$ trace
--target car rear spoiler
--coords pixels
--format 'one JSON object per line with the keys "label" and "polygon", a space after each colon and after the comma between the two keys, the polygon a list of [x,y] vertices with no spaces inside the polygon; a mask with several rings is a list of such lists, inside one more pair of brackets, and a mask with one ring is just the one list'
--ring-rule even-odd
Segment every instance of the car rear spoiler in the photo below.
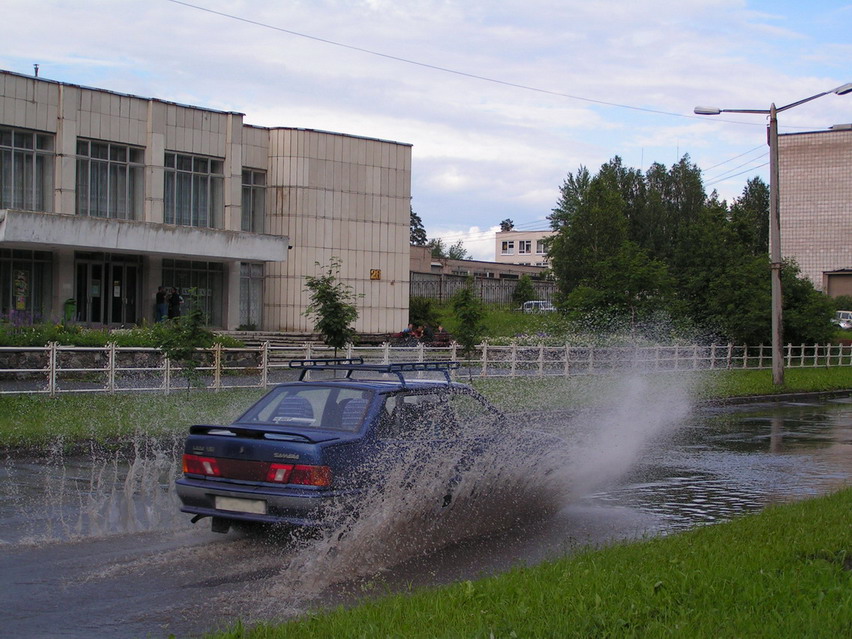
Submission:
{"label": "car rear spoiler", "polygon": [[405,373],[422,372],[438,372],[443,374],[448,384],[451,383],[450,371],[459,368],[460,364],[456,361],[401,362],[382,364],[364,364],[362,358],[348,358],[346,359],[327,359],[293,360],[289,361],[289,367],[295,369],[301,369],[300,380],[301,382],[310,370],[321,370],[346,371],[345,378],[352,378],[352,372],[371,372],[381,374],[391,374],[396,375],[402,385],[406,385]]}

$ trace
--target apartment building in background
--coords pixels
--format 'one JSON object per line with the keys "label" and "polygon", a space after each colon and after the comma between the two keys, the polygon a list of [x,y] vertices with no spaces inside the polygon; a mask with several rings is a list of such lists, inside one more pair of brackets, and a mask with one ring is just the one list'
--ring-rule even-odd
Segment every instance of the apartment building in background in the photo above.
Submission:
{"label": "apartment building in background", "polygon": [[67,314],[79,323],[96,326],[126,326],[154,320],[154,301],[158,286],[175,287],[185,295],[195,290],[213,327],[225,329],[248,327],[273,331],[311,332],[313,323],[304,314],[308,299],[303,280],[335,257],[342,261],[341,278],[359,294],[357,331],[388,332],[406,324],[408,312],[411,145],[332,132],[245,124],[242,113],[213,110],[0,71],[0,313],[7,317],[58,320]]}
{"label": "apartment building in background", "polygon": [[852,125],[842,125],[823,131],[779,135],[779,182],[781,238],[782,257],[796,260],[805,276],[819,289],[830,295],[852,295]]}
{"label": "apartment building in background", "polygon": [[553,231],[546,230],[534,231],[501,231],[496,233],[495,246],[495,261],[504,264],[516,264],[543,267],[548,267],[546,244],[546,239],[554,235]]}

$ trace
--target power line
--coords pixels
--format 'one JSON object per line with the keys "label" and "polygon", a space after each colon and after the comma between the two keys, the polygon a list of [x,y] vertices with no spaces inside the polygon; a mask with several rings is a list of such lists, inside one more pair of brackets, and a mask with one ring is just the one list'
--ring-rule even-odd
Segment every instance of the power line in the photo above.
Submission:
{"label": "power line", "polygon": [[708,183],[709,182],[717,181],[721,179],[725,179],[730,176],[728,174],[754,163],[765,159],[767,153],[765,153],[760,156],[752,159],[737,166],[736,166],[708,179]]}
{"label": "power line", "polygon": [[768,165],[769,161],[762,164],[745,170],[733,175],[729,175],[723,178],[716,179],[712,181],[707,182],[704,186],[711,186],[726,180],[731,179],[758,169]]}
{"label": "power line", "polygon": [[[701,119],[701,116],[663,111],[649,108],[611,102],[549,90],[449,68],[406,58],[299,32],[259,21],[215,10],[180,0],[166,0],[169,2],[229,19],[299,37],[338,47],[441,72],[509,87],[606,106],[636,111],[689,119]],[[741,122],[716,119],[739,124],[755,124],[752,122]]]}
{"label": "power line", "polygon": [[703,172],[709,171],[722,165],[735,160],[759,149],[764,149],[766,145],[762,144],[742,153],[717,164],[700,170]]}

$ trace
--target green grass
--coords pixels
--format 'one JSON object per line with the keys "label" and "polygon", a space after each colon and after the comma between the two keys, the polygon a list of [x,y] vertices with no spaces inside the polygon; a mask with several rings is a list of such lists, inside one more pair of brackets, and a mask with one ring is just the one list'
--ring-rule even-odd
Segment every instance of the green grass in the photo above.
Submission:
{"label": "green grass", "polygon": [[168,395],[148,394],[69,394],[53,398],[37,395],[0,395],[0,449],[31,448],[58,440],[69,444],[92,440],[100,442],[120,442],[140,432],[152,437],[185,432],[192,423],[227,423],[235,418],[263,393],[260,389],[246,390],[240,389],[217,393],[200,391],[181,392]]}
{"label": "green grass", "polygon": [[831,496],[773,508],[720,525],[702,527],[678,535],[588,551],[533,567],[519,567],[496,577],[383,597],[352,608],[320,612],[280,625],[264,625],[208,635],[217,639],[270,639],[300,637],[484,637],[772,637],[852,637],[852,488]]}
{"label": "green grass", "polygon": [[[69,394],[51,398],[40,395],[0,395],[0,449],[33,448],[59,439],[69,445],[82,441],[116,442],[140,432],[153,436],[185,432],[192,423],[229,423],[264,392],[258,389],[213,392],[195,391],[169,394]],[[473,385],[503,410],[510,412],[570,408],[607,400],[611,395],[603,391],[621,380],[618,376],[587,376],[566,378],[494,378],[474,380]],[[773,387],[770,370],[692,373],[695,397],[702,400],[796,392],[808,392],[852,389],[852,367],[789,369],[785,372],[785,387]],[[648,377],[655,384],[668,384],[672,374],[659,374]]]}

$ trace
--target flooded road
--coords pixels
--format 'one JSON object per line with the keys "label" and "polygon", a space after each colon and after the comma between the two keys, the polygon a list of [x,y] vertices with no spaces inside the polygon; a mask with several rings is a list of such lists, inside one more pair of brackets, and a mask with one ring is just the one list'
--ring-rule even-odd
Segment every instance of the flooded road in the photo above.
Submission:
{"label": "flooded road", "polygon": [[810,403],[786,403],[698,409],[674,428],[658,432],[642,443],[632,463],[596,482],[577,482],[590,488],[583,495],[566,496],[553,515],[537,521],[525,521],[489,536],[460,539],[436,552],[414,553],[403,560],[354,566],[345,546],[355,541],[381,548],[400,542],[383,529],[366,529],[360,540],[296,540],[268,535],[212,534],[206,519],[194,527],[178,510],[171,481],[179,471],[179,442],[142,442],[130,453],[95,451],[89,456],[66,458],[54,451],[43,459],[5,458],[0,469],[0,624],[6,637],[141,637],[192,636],[242,620],[292,616],[320,606],[352,601],[376,593],[474,578],[571,552],[579,546],[674,531],[725,520],[773,504],[825,493],[852,483],[852,404],[849,399]]}

